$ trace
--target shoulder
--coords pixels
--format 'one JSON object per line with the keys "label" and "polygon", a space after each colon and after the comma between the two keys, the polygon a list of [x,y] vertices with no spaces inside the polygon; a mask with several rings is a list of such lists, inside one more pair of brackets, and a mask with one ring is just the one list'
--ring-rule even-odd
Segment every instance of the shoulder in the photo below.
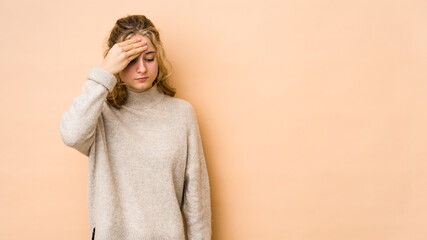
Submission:
{"label": "shoulder", "polygon": [[195,111],[191,103],[183,99],[177,98],[175,97],[165,96],[165,101],[164,101],[168,106],[167,108],[169,112],[173,114],[176,119],[180,118],[181,119],[186,121],[187,123],[191,125],[195,122],[197,122],[196,115]]}
{"label": "shoulder", "polygon": [[175,97],[165,96],[165,103],[170,107],[181,112],[185,113],[189,113],[193,114],[194,113],[194,109],[192,105],[187,101],[183,99],[177,98]]}

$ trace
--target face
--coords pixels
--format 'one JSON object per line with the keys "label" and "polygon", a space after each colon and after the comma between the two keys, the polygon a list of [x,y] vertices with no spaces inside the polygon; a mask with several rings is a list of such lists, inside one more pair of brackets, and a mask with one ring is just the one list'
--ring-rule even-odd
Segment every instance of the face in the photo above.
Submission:
{"label": "face", "polygon": [[148,37],[140,35],[133,35],[127,38],[128,39],[140,37],[143,43],[146,40],[148,48],[145,50],[137,57],[128,64],[126,68],[122,70],[119,74],[120,77],[125,84],[128,90],[135,92],[143,92],[151,88],[154,80],[156,79],[158,71],[158,64],[156,56],[156,51],[154,46]]}

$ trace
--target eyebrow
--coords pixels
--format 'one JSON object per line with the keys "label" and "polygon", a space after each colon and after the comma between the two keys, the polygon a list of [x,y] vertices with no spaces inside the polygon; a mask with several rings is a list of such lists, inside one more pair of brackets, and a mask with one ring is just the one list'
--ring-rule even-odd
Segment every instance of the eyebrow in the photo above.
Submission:
{"label": "eyebrow", "polygon": [[156,51],[151,51],[143,54],[145,55],[152,54],[152,53],[156,53]]}

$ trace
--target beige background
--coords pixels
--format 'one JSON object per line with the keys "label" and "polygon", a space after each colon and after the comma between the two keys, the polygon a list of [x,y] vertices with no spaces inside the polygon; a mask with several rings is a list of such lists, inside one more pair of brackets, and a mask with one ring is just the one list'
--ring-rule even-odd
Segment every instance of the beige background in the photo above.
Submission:
{"label": "beige background", "polygon": [[422,0],[389,0],[335,1],[331,0],[195,1],[53,1],[20,1],[2,0],[0,4],[0,59],[1,75],[0,100],[2,112],[0,119],[0,239],[86,239],[89,234],[86,197],[87,183],[87,158],[62,143],[58,129],[60,118],[78,95],[90,69],[101,62],[104,42],[117,18],[130,14],[146,14],[161,31],[168,56],[174,66],[174,85],[178,90],[178,97],[191,101],[198,115],[212,188],[213,234],[215,240],[256,239],[325,240],[340,239],[426,239],[427,235],[427,66],[427,2]]}

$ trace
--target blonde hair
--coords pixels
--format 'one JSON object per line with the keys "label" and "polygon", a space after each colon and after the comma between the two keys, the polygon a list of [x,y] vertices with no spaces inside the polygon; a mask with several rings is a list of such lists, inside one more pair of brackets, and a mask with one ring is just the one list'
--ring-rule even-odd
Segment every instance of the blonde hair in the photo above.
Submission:
{"label": "blonde hair", "polygon": [[[166,57],[162,42],[161,43],[159,32],[151,21],[143,15],[129,15],[131,16],[124,17],[117,20],[115,25],[111,31],[110,35],[107,42],[107,48],[104,54],[104,58],[108,53],[109,51],[116,43],[124,41],[129,35],[139,34],[148,37],[156,49],[156,56],[158,64],[158,73],[156,78],[153,83],[153,87],[156,83],[158,89],[165,94],[173,97],[177,91],[169,85],[168,81],[170,77],[170,64]],[[119,108],[127,101],[127,90],[119,76],[119,74],[116,74],[117,83],[112,91],[107,96],[107,100],[113,107]]]}

